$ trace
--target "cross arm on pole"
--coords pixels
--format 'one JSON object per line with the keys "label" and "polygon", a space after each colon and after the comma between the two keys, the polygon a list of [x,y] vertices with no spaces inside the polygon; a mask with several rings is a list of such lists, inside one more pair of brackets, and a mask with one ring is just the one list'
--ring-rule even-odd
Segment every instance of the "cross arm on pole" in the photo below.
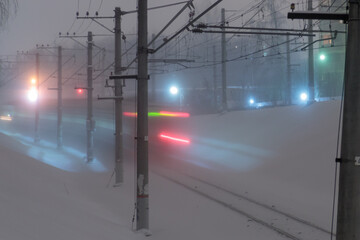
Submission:
{"label": "cross arm on pole", "polygon": [[309,19],[328,20],[341,20],[345,22],[348,22],[349,18],[349,15],[346,13],[336,13],[324,12],[304,11],[295,11],[293,12],[289,12],[288,14],[288,18],[293,20],[294,19]]}

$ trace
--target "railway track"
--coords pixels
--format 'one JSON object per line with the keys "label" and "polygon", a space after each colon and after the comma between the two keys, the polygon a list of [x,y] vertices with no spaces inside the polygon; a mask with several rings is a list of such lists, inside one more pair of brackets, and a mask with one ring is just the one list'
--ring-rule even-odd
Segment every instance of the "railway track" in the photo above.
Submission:
{"label": "railway track", "polygon": [[331,232],[312,223],[257,201],[241,194],[235,193],[221,187],[205,181],[194,176],[177,173],[168,169],[166,171],[156,169],[154,173],[168,180],[196,193],[221,205],[247,218],[251,221],[261,225],[264,227],[276,232],[285,239],[302,240],[329,240],[331,236]]}

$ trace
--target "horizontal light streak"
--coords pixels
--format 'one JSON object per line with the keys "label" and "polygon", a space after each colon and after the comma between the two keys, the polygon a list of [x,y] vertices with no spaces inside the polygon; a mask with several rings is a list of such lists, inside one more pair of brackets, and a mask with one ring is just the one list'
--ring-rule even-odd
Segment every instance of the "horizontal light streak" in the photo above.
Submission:
{"label": "horizontal light streak", "polygon": [[2,115],[4,116],[0,116],[0,120],[5,121],[12,121],[12,117],[10,116],[6,116]]}
{"label": "horizontal light streak", "polygon": [[172,136],[165,134],[161,133],[163,134],[159,134],[159,137],[163,139],[171,140],[172,141],[179,142],[183,143],[190,144],[190,140],[188,139],[181,138],[173,136]]}
{"label": "horizontal light streak", "polygon": [[[159,112],[149,112],[148,115],[150,117],[175,117],[186,118],[190,117],[190,114],[185,112],[173,112],[165,111],[161,111]],[[137,117],[137,113],[133,112],[124,112],[123,115],[129,117]]]}
{"label": "horizontal light streak", "polygon": [[190,114],[185,112],[174,112],[164,111],[160,111],[160,115],[162,116],[177,117],[181,117],[186,118],[190,117]]}

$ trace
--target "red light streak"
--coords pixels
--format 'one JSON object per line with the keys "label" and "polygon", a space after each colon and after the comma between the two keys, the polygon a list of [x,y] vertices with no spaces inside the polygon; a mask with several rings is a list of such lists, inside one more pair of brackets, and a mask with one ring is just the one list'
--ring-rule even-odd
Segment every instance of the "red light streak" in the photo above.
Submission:
{"label": "red light streak", "polygon": [[183,143],[190,144],[190,140],[186,139],[182,139],[177,137],[173,137],[168,135],[162,134],[158,135],[160,136],[160,138],[166,139],[174,141]]}
{"label": "red light streak", "polygon": [[123,115],[125,116],[132,117],[136,117],[137,115],[137,113],[131,112],[124,112]]}
{"label": "red light streak", "polygon": [[[165,111],[161,111],[159,112],[150,112],[148,113],[149,117],[175,117],[186,118],[190,117],[190,114],[185,112],[173,112]],[[133,112],[124,112],[123,115],[129,117],[137,117],[137,113]]]}
{"label": "red light streak", "polygon": [[163,116],[176,117],[180,117],[187,118],[191,115],[189,113],[181,112],[172,112],[164,111],[160,111],[160,114]]}

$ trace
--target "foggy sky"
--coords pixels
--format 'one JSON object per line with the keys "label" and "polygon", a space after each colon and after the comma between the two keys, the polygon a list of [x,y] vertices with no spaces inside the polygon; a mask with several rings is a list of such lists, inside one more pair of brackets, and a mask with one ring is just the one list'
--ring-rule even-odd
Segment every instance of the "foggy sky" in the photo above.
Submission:
{"label": "foggy sky", "polygon": [[[58,39],[59,32],[66,33],[69,29],[71,33],[76,31],[78,35],[85,35],[87,31],[92,31],[95,33],[110,33],[93,23],[88,27],[90,20],[76,20],[74,23],[76,10],[80,12],[80,16],[84,16],[86,11],[89,9],[90,15],[94,16],[95,11],[99,10],[99,16],[113,16],[113,11],[115,7],[121,7],[123,11],[136,9],[137,0],[123,0],[119,1],[111,0],[60,0],[18,0],[19,8],[16,16],[12,17],[9,22],[8,26],[0,32],[0,55],[14,55],[18,51],[26,51],[35,48],[36,44],[52,45],[61,43],[71,40]],[[149,32],[158,31],[178,10],[180,6],[149,12]],[[124,32],[131,33],[136,33],[136,13],[131,16],[124,16],[122,20],[123,24]],[[223,8],[237,10],[243,7],[251,1],[238,1],[225,0],[217,6]],[[195,0],[196,13],[199,13],[216,1],[214,0]],[[150,7],[179,2],[175,0],[148,0],[148,6]],[[187,11],[183,17],[183,21],[177,22],[171,30],[176,31],[176,26],[182,25],[186,19]],[[109,19],[101,21],[107,26],[112,28],[113,23]]]}

